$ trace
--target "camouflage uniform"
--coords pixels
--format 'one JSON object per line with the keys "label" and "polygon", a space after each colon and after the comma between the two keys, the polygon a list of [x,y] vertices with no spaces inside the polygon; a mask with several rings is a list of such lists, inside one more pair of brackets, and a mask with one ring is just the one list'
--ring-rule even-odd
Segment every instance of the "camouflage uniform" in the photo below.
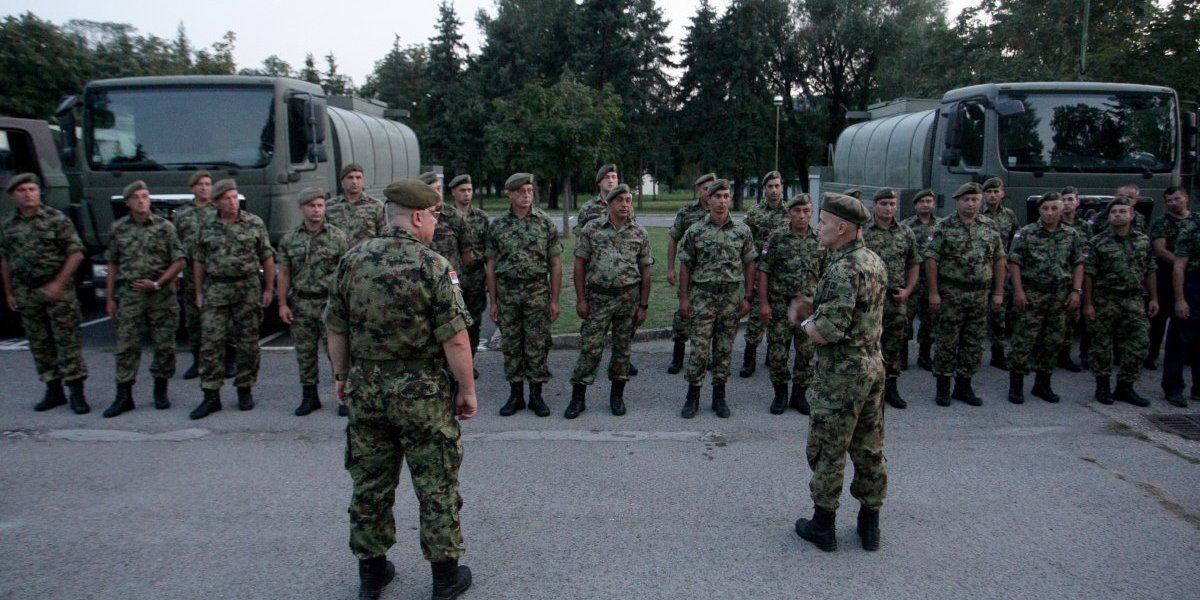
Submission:
{"label": "camouflage uniform", "polygon": [[83,358],[80,337],[81,308],[73,286],[73,280],[64,286],[61,301],[54,302],[47,301],[39,291],[40,287],[54,278],[70,255],[83,251],[84,247],[70,220],[58,210],[42,204],[31,217],[24,217],[16,209],[0,223],[0,256],[7,260],[11,268],[12,290],[40,380],[44,382],[59,380],[73,381],[85,378],[89,372]]}
{"label": "camouflage uniform", "polygon": [[1008,360],[1011,374],[1025,375],[1031,370],[1040,373],[1051,373],[1055,368],[1059,350],[1065,333],[1066,320],[1064,311],[1072,286],[1074,269],[1083,262],[1084,239],[1076,230],[1062,225],[1051,231],[1039,220],[1023,227],[1014,235],[1007,258],[1009,263],[1019,265],[1022,287],[1027,298],[1027,305],[1024,310],[1014,311],[1012,335]]}
{"label": "camouflage uniform", "polygon": [[385,228],[386,223],[384,207],[382,202],[369,196],[364,193],[357,201],[350,201],[341,195],[327,207],[326,216],[326,221],[343,231],[349,238],[349,242],[352,246],[366,239],[376,237]]}
{"label": "camouflage uniform", "polygon": [[426,560],[438,562],[459,558],[465,552],[458,514],[462,504],[457,476],[463,455],[460,428],[453,416],[452,380],[446,366],[442,344],[467,327],[470,320],[448,261],[423,245],[411,232],[400,228],[386,228],[380,235],[347,251],[334,276],[325,317],[327,330],[347,336],[351,364],[346,385],[349,409],[345,463],[354,484],[350,508],[350,548],[360,560],[384,555],[395,542],[394,497],[402,462],[407,461],[419,505],[421,549]]}
{"label": "camouflage uniform", "polygon": [[640,300],[641,267],[653,264],[648,234],[640,225],[630,222],[618,227],[606,218],[589,222],[580,232],[574,253],[575,257],[585,261],[585,293],[590,312],[581,325],[580,353],[571,382],[587,385],[594,383],[596,370],[603,354],[606,333],[612,332],[612,357],[609,364],[608,378],[613,381],[628,380],[636,308]]}
{"label": "camouflage uniform", "polygon": [[[919,270],[918,285],[908,300],[907,309],[908,318],[905,339],[913,339],[913,321],[918,316],[921,323],[916,337],[919,344],[924,345],[931,345],[933,341],[933,326],[934,314],[929,311],[928,300],[928,284],[926,271],[922,266]],[[917,254],[922,261],[935,227],[942,219],[932,215],[929,223],[923,223],[914,215],[900,222],[913,231],[917,246]]]}
{"label": "camouflage uniform", "polygon": [[237,372],[233,381],[237,388],[249,388],[256,382],[260,358],[258,335],[262,317],[262,282],[259,272],[263,262],[274,255],[265,226],[259,216],[240,210],[235,221],[226,224],[218,214],[204,222],[197,234],[195,261],[204,265],[202,325],[200,369],[202,390],[220,390],[224,376],[224,348],[230,335],[237,355]]}
{"label": "camouflage uniform", "polygon": [[[810,385],[813,372],[814,343],[790,323],[787,316],[791,300],[798,295],[812,296],[824,269],[824,251],[820,246],[816,233],[811,228],[805,236],[792,231],[789,225],[772,232],[764,245],[757,263],[757,271],[768,274],[768,297],[773,317],[768,327],[768,364],[772,384],[786,384],[790,382],[806,387]],[[796,352],[792,372],[788,373],[787,362],[793,344]]]}
{"label": "camouflage uniform", "polygon": [[[756,255],[761,254],[765,247],[768,238],[775,230],[789,225],[787,212],[783,207],[783,200],[776,208],[771,208],[765,199],[746,212],[743,221],[750,229],[756,244]],[[756,348],[763,338],[765,330],[763,323],[758,319],[758,297],[756,293],[751,303],[751,309],[747,319],[747,328],[745,339],[748,348]]]}
{"label": "camouflage uniform", "polygon": [[[669,237],[678,244],[682,239],[687,230],[693,225],[707,217],[708,211],[698,201],[684,206],[677,211],[672,225],[668,231]],[[688,337],[688,321],[683,318],[677,308],[673,316],[672,329],[672,341],[686,341]]]}
{"label": "camouflage uniform", "polygon": [[[1082,301],[1079,307],[1073,310],[1066,310],[1065,319],[1065,333],[1061,351],[1065,356],[1069,356],[1072,344],[1076,336],[1080,336],[1080,358],[1085,357],[1090,340],[1086,339],[1085,329],[1080,326],[1082,311]],[[1069,223],[1064,217],[1061,223],[1065,226],[1073,228],[1082,236],[1081,243],[1086,250],[1087,243],[1093,235],[1091,223],[1084,219],[1077,217]]]}
{"label": "camouflage uniform", "polygon": [[479,345],[483,313],[487,305],[486,275],[485,262],[482,252],[488,238],[489,224],[488,214],[480,208],[472,206],[469,213],[463,215],[474,237],[476,253],[475,260],[460,272],[460,285],[467,308],[473,321],[468,330],[473,353]]}
{"label": "camouflage uniform", "polygon": [[175,261],[185,257],[184,249],[171,222],[152,213],[145,223],[136,223],[129,216],[123,217],[112,225],[106,258],[109,263],[116,265],[115,291],[117,336],[116,363],[116,383],[129,383],[135,380],[140,360],[142,338],[145,329],[149,327],[153,343],[154,357],[150,367],[151,376],[158,379],[171,378],[175,372],[175,334],[179,320],[179,309],[174,284],[169,284],[152,293],[141,293],[130,287],[133,282],[140,279],[157,280]]}
{"label": "camouflage uniform", "polygon": [[[981,215],[986,220],[990,219],[997,232],[1000,234],[1004,252],[1007,253],[1010,244],[1019,222],[1014,212],[1001,202],[995,210],[990,209],[984,200]],[[1009,331],[1007,324],[1011,320],[1009,312],[1011,308],[1011,286],[1006,281],[1004,304],[1000,310],[989,312],[987,318],[988,330],[993,348],[1002,348]]]}
{"label": "camouflage uniform", "polygon": [[[1105,209],[1096,212],[1087,222],[1090,225],[1092,236],[1111,231],[1111,224],[1108,217],[1108,207],[1103,208]],[[1133,215],[1135,215],[1132,227],[1132,231],[1142,233],[1146,233],[1146,220],[1142,213],[1135,210]]]}
{"label": "camouflage uniform", "polygon": [[919,265],[920,259],[917,253],[917,245],[914,233],[906,226],[893,220],[892,226],[885,229],[874,218],[862,227],[862,236],[867,248],[877,254],[885,266],[887,278],[885,282],[888,296],[883,308],[883,327],[881,339],[881,349],[887,378],[897,378],[901,369],[901,354],[909,339],[905,335],[908,323],[907,307],[892,300],[890,291],[906,288],[908,270]]}
{"label": "camouflage uniform", "polygon": [[1089,324],[1092,340],[1089,352],[1089,366],[1094,376],[1108,378],[1115,353],[1119,363],[1118,382],[1134,383],[1140,378],[1140,370],[1148,349],[1149,324],[1143,300],[1144,279],[1155,270],[1155,262],[1152,257],[1150,240],[1145,234],[1134,231],[1123,237],[1115,235],[1110,228],[1089,240],[1085,253],[1085,274],[1091,277],[1093,302],[1097,318]]}
{"label": "camouflage uniform", "polygon": [[348,236],[340,229],[324,221],[319,229],[311,232],[303,223],[282,238],[278,250],[279,266],[288,268],[289,282],[289,295],[288,304],[292,311],[293,320],[289,327],[294,342],[302,386],[319,384],[318,347],[325,349],[328,356],[323,316],[330,282],[339,261],[350,245]]}
{"label": "camouflage uniform", "polygon": [[689,335],[692,345],[686,376],[690,386],[702,385],[711,358],[713,363],[712,384],[723,384],[728,380],[732,347],[738,327],[738,306],[742,297],[740,293],[744,280],[744,265],[753,261],[756,255],[752,233],[748,227],[729,218],[724,225],[718,226],[708,216],[688,229],[679,245],[679,260],[690,268],[689,299],[693,309]]}
{"label": "camouflage uniform", "polygon": [[[1192,375],[1192,398],[1200,396],[1200,362],[1200,228],[1190,227],[1183,230],[1175,241],[1173,251],[1176,255],[1187,259],[1184,276],[1184,298],[1189,307],[1189,318],[1185,321],[1172,316],[1164,360],[1161,385],[1169,400],[1172,395],[1184,391],[1183,369],[1190,366]],[[1163,303],[1160,295],[1159,300],[1160,314],[1163,309]],[[1175,304],[1172,299],[1172,311]]]}
{"label": "camouflage uniform", "polygon": [[440,215],[437,221],[434,236],[429,247],[439,253],[449,261],[456,274],[463,272],[462,255],[468,252],[473,252],[476,248],[476,240],[473,230],[455,207],[443,202]]}
{"label": "camouflage uniform", "polygon": [[830,344],[816,346],[816,368],[808,399],[811,409],[810,427],[806,451],[808,463],[813,472],[809,487],[814,505],[828,511],[836,511],[839,505],[843,482],[845,457],[848,452],[854,464],[854,478],[849,491],[865,508],[879,510],[886,496],[887,480],[886,460],[883,455],[884,417],[882,402],[885,374],[879,349],[887,276],[883,262],[859,240],[853,240],[828,255],[826,269],[813,298],[812,324]]}
{"label": "camouflage uniform", "polygon": [[551,345],[550,290],[551,259],[560,255],[562,250],[557,227],[551,218],[539,209],[533,207],[525,218],[517,217],[510,209],[491,223],[487,237],[486,258],[495,261],[494,270],[496,278],[499,319],[498,325],[504,336],[505,378],[512,383],[527,381],[534,383],[546,382],[551,376],[546,358]]}
{"label": "camouflage uniform", "polygon": [[183,303],[185,327],[187,332],[189,345],[193,356],[198,359],[201,340],[201,309],[194,304],[195,292],[193,258],[195,254],[196,234],[202,223],[217,214],[215,204],[211,202],[203,206],[191,205],[182,208],[172,216],[176,232],[185,253],[186,260],[182,273],[181,292],[185,299]]}
{"label": "camouflage uniform", "polygon": [[941,306],[934,324],[935,351],[933,372],[940,376],[958,375],[969,379],[976,373],[982,356],[981,340],[985,337],[989,308],[989,293],[992,288],[994,263],[1004,257],[1004,245],[994,225],[980,217],[969,225],[956,214],[944,218],[936,227],[927,246],[925,257],[938,261],[938,278]]}
{"label": "camouflage uniform", "polygon": [[580,235],[584,227],[590,222],[594,220],[605,220],[607,217],[607,205],[599,194],[598,196],[585,202],[580,208],[577,214],[576,222],[572,229],[572,234],[577,237]]}
{"label": "camouflage uniform", "polygon": [[[1158,258],[1156,253],[1156,277],[1157,295],[1160,310],[1156,316],[1150,319],[1149,349],[1148,358],[1152,360],[1157,359],[1166,331],[1168,322],[1174,314],[1173,264]],[[1176,241],[1184,230],[1194,228],[1200,224],[1200,215],[1191,212],[1187,218],[1180,219],[1167,212],[1150,227],[1148,235],[1152,243],[1158,239],[1165,239],[1166,250],[1174,252]]]}

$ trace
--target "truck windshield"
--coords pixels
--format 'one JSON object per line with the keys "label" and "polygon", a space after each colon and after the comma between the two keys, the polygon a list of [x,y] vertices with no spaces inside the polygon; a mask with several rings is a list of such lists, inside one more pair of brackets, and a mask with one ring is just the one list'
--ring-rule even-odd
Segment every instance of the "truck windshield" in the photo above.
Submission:
{"label": "truck windshield", "polygon": [[269,163],[274,151],[274,95],[271,87],[144,87],[88,90],[86,100],[84,134],[89,165],[93,170],[190,170],[220,167],[261,168]]}
{"label": "truck windshield", "polygon": [[1009,170],[1092,172],[1165,172],[1174,169],[1177,126],[1174,97],[1165,93],[1091,93],[1009,93],[1008,97],[1023,102],[1025,112],[999,117],[1000,156]]}

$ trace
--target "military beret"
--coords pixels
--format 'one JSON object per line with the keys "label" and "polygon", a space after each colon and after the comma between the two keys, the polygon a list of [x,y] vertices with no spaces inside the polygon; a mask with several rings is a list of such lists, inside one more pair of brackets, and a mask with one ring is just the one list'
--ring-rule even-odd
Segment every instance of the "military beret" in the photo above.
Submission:
{"label": "military beret", "polygon": [[856,188],[852,188],[845,191],[844,195],[850,196],[855,198],[861,200],[862,193],[860,189]]}
{"label": "military beret", "polygon": [[1062,195],[1078,194],[1078,189],[1073,186],[1065,186],[1060,193]]}
{"label": "military beret", "polygon": [[223,179],[214,183],[210,196],[211,200],[216,200],[229,191],[237,189],[235,179]]}
{"label": "military beret", "polygon": [[1061,196],[1058,192],[1050,191],[1043,194],[1037,201],[1037,207],[1040,207],[1043,203],[1062,199]]}
{"label": "military beret", "polygon": [[428,185],[431,185],[437,182],[439,177],[437,173],[433,171],[426,171],[428,172],[421,173],[418,177],[419,180]]}
{"label": "military beret", "polygon": [[927,188],[917,191],[912,198],[912,201],[914,204],[919,200],[925,197],[933,197],[936,195],[932,189]]}
{"label": "military beret", "polygon": [[505,186],[506,191],[513,191],[517,190],[526,184],[532,184],[534,180],[534,175],[529,173],[519,173],[521,172],[512,174],[506,181]]}
{"label": "military beret", "polygon": [[302,206],[307,204],[318,197],[323,198],[325,197],[325,190],[319,186],[305,187],[297,196],[296,199],[298,205]]}
{"label": "military beret", "polygon": [[621,194],[632,194],[631,190],[627,184],[621,184],[611,189],[605,197],[605,202],[608,202],[615,198]]}
{"label": "military beret", "polygon": [[598,182],[602,180],[608,173],[617,171],[617,166],[614,164],[604,164],[598,171],[596,175],[595,181]]}
{"label": "military beret", "polygon": [[339,180],[346,177],[349,173],[354,172],[359,172],[363,174],[364,170],[361,164],[357,163],[350,163],[343,167],[339,173]]}
{"label": "military beret", "polygon": [[821,209],[857,225],[863,225],[872,218],[870,214],[859,199],[852,196],[827,192],[824,196]]}
{"label": "military beret", "polygon": [[1126,196],[1122,195],[1116,195],[1107,203],[1106,207],[1106,211],[1113,206],[1122,205],[1129,206],[1133,207],[1134,203],[1132,199]]}
{"label": "military beret", "polygon": [[440,199],[437,193],[427,184],[417,179],[404,179],[391,182],[384,190],[384,194],[387,201],[408,208],[419,210],[429,208],[438,204]]}
{"label": "military beret", "polygon": [[716,180],[717,178],[715,173],[708,173],[701,176],[693,182],[693,187],[703,186],[711,182]]}
{"label": "military beret", "polygon": [[16,175],[9,180],[6,187],[6,192],[11,195],[15,188],[26,183],[35,183],[41,186],[38,176],[33,173],[26,172]]}
{"label": "military beret", "polygon": [[190,187],[197,184],[201,178],[208,177],[211,181],[212,177],[210,172],[206,170],[201,170],[195,172],[189,177],[187,186]]}
{"label": "military beret", "polygon": [[811,203],[811,198],[809,194],[805,193],[801,193],[794,196],[786,202],[785,207],[786,210],[790,210],[793,206],[810,205]]}
{"label": "military beret", "polygon": [[894,189],[885,187],[877,191],[871,200],[876,201],[889,198],[894,199],[899,197]]}
{"label": "military beret", "polygon": [[469,174],[460,174],[451,180],[448,187],[451,189],[463,184],[472,184],[471,178]]}
{"label": "military beret", "polygon": [[707,185],[706,192],[707,194],[711,195],[720,190],[730,190],[730,185],[728,179],[717,179]]}
{"label": "military beret", "polygon": [[142,180],[137,180],[124,187],[122,197],[127,200],[133,195],[133,193],[139,190],[148,190],[146,183]]}
{"label": "military beret", "polygon": [[952,197],[956,199],[966,194],[981,194],[982,191],[978,183],[973,182],[967,182],[958,187]]}
{"label": "military beret", "polygon": [[986,180],[982,186],[982,190],[985,191],[992,189],[1004,189],[1004,184],[1002,180],[998,177],[993,177]]}
{"label": "military beret", "polygon": [[763,176],[760,182],[760,186],[764,186],[770,181],[774,179],[778,179],[782,180],[782,176],[780,172],[773,170]]}

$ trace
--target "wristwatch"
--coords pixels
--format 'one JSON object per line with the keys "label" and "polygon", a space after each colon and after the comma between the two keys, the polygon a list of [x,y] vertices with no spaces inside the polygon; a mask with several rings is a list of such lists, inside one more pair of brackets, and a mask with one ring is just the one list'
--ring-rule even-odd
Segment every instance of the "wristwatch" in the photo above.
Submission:
{"label": "wristwatch", "polygon": [[1082,295],[1083,289],[1081,288],[1073,288],[1071,291],[1076,293]]}
{"label": "wristwatch", "polygon": [[335,373],[334,376],[335,381],[342,382],[347,381],[348,375],[345,373]]}
{"label": "wristwatch", "polygon": [[641,309],[644,310],[648,310],[648,304],[639,303],[637,306]]}
{"label": "wristwatch", "polygon": [[159,284],[156,279],[153,283],[152,281],[154,290],[157,291],[162,290]]}

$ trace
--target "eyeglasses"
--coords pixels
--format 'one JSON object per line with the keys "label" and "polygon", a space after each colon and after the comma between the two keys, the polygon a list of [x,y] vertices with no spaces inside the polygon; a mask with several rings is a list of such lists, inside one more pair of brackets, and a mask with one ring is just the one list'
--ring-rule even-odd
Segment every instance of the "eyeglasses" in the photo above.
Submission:
{"label": "eyeglasses", "polygon": [[437,210],[438,211],[433,210],[429,210],[429,213],[433,216],[435,220],[440,220],[443,211]]}

